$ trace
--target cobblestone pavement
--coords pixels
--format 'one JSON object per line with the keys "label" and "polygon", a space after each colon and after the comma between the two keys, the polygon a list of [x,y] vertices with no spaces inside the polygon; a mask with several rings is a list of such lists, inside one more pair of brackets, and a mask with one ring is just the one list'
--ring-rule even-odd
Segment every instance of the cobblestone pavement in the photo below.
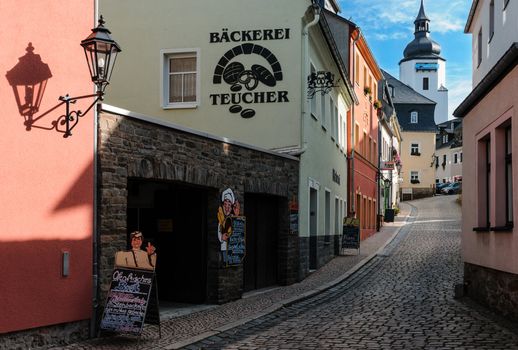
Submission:
{"label": "cobblestone pavement", "polygon": [[296,303],[242,325],[190,345],[185,349],[447,349],[518,349],[518,334],[515,329],[503,326],[472,307],[453,299],[454,285],[462,280],[462,267],[459,250],[460,240],[460,209],[455,202],[455,196],[442,196],[411,202],[415,206],[408,224],[402,228],[397,237],[381,253],[348,279],[321,294]]}
{"label": "cobblestone pavement", "polygon": [[410,212],[410,206],[401,203],[401,212],[395,219],[394,223],[386,223],[378,233],[361,242],[360,255],[353,251],[344,256],[338,256],[302,281],[293,285],[275,288],[271,290],[248,294],[239,300],[221,305],[212,308],[171,319],[162,319],[162,337],[158,339],[157,327],[145,325],[143,335],[139,340],[133,337],[116,336],[86,341],[65,347],[57,347],[53,349],[100,349],[105,350],[134,349],[174,349],[193,342],[196,338],[201,339],[219,333],[260,317],[291,304],[302,298],[307,298],[323,290],[330,288],[346,278],[375,256],[377,251],[388,243],[405,223],[406,218]]}

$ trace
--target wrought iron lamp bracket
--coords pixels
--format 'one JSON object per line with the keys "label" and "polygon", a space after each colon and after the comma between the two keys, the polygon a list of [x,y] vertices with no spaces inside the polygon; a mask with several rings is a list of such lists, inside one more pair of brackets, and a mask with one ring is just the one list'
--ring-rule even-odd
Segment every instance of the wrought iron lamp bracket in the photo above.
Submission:
{"label": "wrought iron lamp bracket", "polygon": [[339,79],[335,84],[334,80],[334,76],[331,72],[323,71],[318,71],[317,73],[312,73],[307,77],[308,91],[308,99],[312,99],[317,92],[319,92],[323,95],[328,94],[332,88],[340,86],[338,85]]}

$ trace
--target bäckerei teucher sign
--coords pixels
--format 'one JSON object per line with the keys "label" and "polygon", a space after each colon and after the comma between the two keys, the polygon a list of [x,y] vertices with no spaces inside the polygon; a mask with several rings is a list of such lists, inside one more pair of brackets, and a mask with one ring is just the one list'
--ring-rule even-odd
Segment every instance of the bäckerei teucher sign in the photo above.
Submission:
{"label": "b\u00e4ckerei teucher sign", "polygon": [[[212,105],[229,105],[229,111],[234,114],[240,113],[242,118],[253,118],[257,112],[251,107],[255,104],[268,103],[289,103],[288,91],[281,91],[273,89],[279,81],[283,81],[283,75],[281,65],[274,53],[265,47],[254,42],[263,41],[286,40],[290,39],[290,28],[266,29],[231,31],[224,29],[220,32],[211,32],[209,38],[210,43],[242,43],[229,50],[221,57],[214,70],[213,83],[217,85],[224,83],[229,85],[230,93],[209,94]],[[259,58],[257,63],[247,67],[239,61],[240,55],[256,55],[263,58],[269,64],[265,67],[259,63],[265,62]],[[255,91],[260,86],[265,86],[267,91]]]}

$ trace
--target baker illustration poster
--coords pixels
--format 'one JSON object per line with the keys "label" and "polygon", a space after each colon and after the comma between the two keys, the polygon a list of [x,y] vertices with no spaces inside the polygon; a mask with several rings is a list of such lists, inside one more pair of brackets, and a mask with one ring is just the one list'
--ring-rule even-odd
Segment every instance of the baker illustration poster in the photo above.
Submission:
{"label": "baker illustration poster", "polygon": [[221,203],[218,212],[217,216],[218,220],[218,238],[220,242],[220,248],[222,256],[222,259],[225,264],[227,263],[227,254],[228,242],[229,238],[232,234],[232,216],[240,216],[240,205],[239,201],[235,196],[233,191],[229,187],[222,192],[221,197]]}

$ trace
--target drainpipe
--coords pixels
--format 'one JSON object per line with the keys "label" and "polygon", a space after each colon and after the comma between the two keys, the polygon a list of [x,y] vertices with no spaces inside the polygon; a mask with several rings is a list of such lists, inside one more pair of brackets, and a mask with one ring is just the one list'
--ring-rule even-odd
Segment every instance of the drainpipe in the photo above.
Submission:
{"label": "drainpipe", "polygon": [[309,62],[309,28],[315,25],[319,22],[321,9],[319,5],[314,3],[307,9],[312,9],[313,13],[313,20],[304,26],[302,32],[302,65],[301,69],[302,85],[301,115],[300,136],[300,150],[293,155],[300,155],[307,150],[307,146],[305,140],[305,130],[304,126],[306,117],[305,117],[308,113],[308,104],[307,91],[306,84],[307,86],[307,81]]}
{"label": "drainpipe", "polygon": [[[355,202],[356,198],[355,189],[354,173],[355,165],[354,167],[355,145],[355,109],[354,103],[351,110],[351,153],[350,157],[351,165],[351,177],[350,175],[352,197],[350,201],[350,212],[356,215]],[[361,31],[359,27],[356,27],[357,31],[357,38],[353,39],[352,66],[352,76],[353,92],[354,90],[355,78],[356,71],[355,66],[356,68],[356,57],[355,53],[356,49],[356,44],[359,39],[361,35]]]}
{"label": "drainpipe", "polygon": [[[99,269],[98,263],[99,259],[98,254],[98,245],[99,239],[98,234],[98,223],[97,219],[98,211],[97,207],[98,201],[98,197],[97,188],[98,184],[97,177],[98,173],[97,166],[97,156],[98,150],[97,146],[98,134],[97,128],[98,122],[98,116],[100,112],[100,108],[94,108],[94,117],[93,164],[94,169],[93,188],[93,224],[92,247],[92,260],[93,264],[92,269],[92,313],[90,325],[90,338],[95,338],[97,331],[97,315],[99,299],[99,277],[98,273]],[[94,0],[94,28],[99,17],[99,4],[98,0]]]}

